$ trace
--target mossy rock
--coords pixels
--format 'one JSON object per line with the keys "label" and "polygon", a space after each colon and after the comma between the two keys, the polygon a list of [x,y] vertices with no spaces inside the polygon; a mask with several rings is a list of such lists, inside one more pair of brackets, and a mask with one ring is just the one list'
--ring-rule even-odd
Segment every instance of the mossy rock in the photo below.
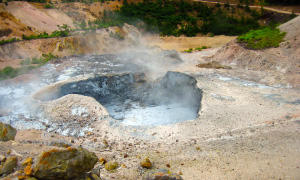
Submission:
{"label": "mossy rock", "polygon": [[33,169],[34,171],[33,176],[39,179],[51,180],[55,180],[59,179],[63,180],[68,179],[75,179],[81,176],[85,173],[92,170],[94,166],[98,161],[98,159],[95,153],[90,152],[82,148],[68,148],[65,150],[56,150],[56,149],[49,151],[41,153],[36,160],[33,165]]}
{"label": "mossy rock", "polygon": [[7,124],[4,124],[0,122],[0,141],[5,141],[14,140],[15,136],[16,136],[17,130],[11,126]]}
{"label": "mossy rock", "polygon": [[15,167],[16,167],[18,161],[17,157],[13,156],[9,158],[8,158],[2,166],[0,166],[0,175],[5,174],[9,174],[13,172]]}
{"label": "mossy rock", "polygon": [[107,162],[105,165],[105,169],[108,171],[115,170],[117,168],[118,164],[117,162]]}

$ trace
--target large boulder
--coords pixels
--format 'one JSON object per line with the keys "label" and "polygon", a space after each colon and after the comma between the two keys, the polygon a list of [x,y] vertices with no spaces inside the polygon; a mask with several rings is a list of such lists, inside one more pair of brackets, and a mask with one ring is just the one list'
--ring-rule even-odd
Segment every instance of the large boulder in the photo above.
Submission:
{"label": "large boulder", "polygon": [[17,157],[13,156],[9,158],[8,158],[2,166],[0,166],[0,175],[5,174],[9,174],[13,172],[15,167],[16,167],[18,161]]}
{"label": "large boulder", "polygon": [[36,160],[33,165],[33,169],[34,171],[33,176],[39,179],[52,180],[60,179],[62,180],[71,179],[75,179],[81,176],[85,173],[92,170],[94,166],[98,161],[98,159],[95,153],[90,152],[82,148],[68,148],[65,150],[56,150],[56,149],[49,151],[41,153]]}
{"label": "large boulder", "polygon": [[0,122],[0,141],[5,141],[14,140],[14,139],[16,135],[17,130],[11,126],[7,124],[4,124]]}

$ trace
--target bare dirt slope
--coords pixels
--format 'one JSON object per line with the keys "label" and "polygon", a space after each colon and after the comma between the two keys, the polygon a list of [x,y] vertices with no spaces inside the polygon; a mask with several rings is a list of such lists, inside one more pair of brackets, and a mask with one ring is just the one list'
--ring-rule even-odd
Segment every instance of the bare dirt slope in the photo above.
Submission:
{"label": "bare dirt slope", "polygon": [[[300,40],[299,42],[300,34],[300,17],[298,17],[278,27],[282,30],[281,31],[287,32],[285,39],[278,48],[273,48],[261,50],[253,50],[247,49],[242,46],[235,41],[233,41],[218,51],[216,55],[207,61],[217,61],[223,64],[231,66],[234,68],[240,68],[244,70],[242,74],[238,73],[231,73],[242,76],[248,73],[248,77],[254,80],[266,83],[273,84],[282,84],[299,88],[300,86]],[[265,74],[259,77],[249,75],[255,73],[256,70],[256,74],[263,73]],[[264,73],[268,72],[268,74]]]}
{"label": "bare dirt slope", "polygon": [[9,2],[8,6],[6,6],[6,10],[10,13],[12,14],[24,24],[33,28],[37,31],[42,32],[47,31],[45,32],[51,33],[56,30],[58,30],[57,24],[58,25],[60,25],[67,24],[72,27],[74,27],[72,19],[65,14],[60,11],[56,9],[44,9],[42,5],[42,7],[38,7],[38,5],[27,3],[29,2],[24,2],[12,1],[14,2]]}

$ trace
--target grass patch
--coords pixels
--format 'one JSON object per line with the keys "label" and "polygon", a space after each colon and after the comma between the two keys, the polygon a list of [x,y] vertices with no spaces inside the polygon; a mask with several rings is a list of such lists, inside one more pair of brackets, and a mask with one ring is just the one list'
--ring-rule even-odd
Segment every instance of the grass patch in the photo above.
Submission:
{"label": "grass patch", "polygon": [[[42,54],[42,57],[39,58],[35,57],[31,59],[27,58],[21,62],[22,67],[18,68],[13,68],[10,66],[5,67],[4,69],[0,71],[0,80],[3,80],[16,77],[17,76],[27,73],[32,70],[45,64],[49,61],[54,58],[57,58],[51,53],[47,54]],[[35,66],[30,65],[30,64],[34,64]]]}
{"label": "grass patch", "polygon": [[279,29],[277,28],[266,27],[266,28],[258,30],[252,30],[245,34],[238,37],[238,42],[246,45],[247,48],[254,49],[264,49],[272,47],[278,47],[280,42],[282,42],[286,32],[281,33]]}

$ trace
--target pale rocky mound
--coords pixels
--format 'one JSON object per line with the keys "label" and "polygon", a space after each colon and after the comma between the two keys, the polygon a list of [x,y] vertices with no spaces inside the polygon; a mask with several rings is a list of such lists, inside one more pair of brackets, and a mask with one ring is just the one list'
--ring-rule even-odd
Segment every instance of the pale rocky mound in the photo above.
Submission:
{"label": "pale rocky mound", "polygon": [[[236,75],[243,76],[251,71],[252,75],[249,79],[273,85],[278,84],[300,88],[300,41],[300,17],[298,17],[278,27],[283,32],[287,32],[283,42],[282,42],[278,48],[272,48],[261,50],[253,50],[245,48],[235,40],[230,43],[218,51],[215,56],[209,59],[209,62],[216,61],[224,65],[230,65],[233,69],[240,68],[244,70],[241,72],[228,72]],[[252,74],[261,74],[259,75],[254,75]]]}

